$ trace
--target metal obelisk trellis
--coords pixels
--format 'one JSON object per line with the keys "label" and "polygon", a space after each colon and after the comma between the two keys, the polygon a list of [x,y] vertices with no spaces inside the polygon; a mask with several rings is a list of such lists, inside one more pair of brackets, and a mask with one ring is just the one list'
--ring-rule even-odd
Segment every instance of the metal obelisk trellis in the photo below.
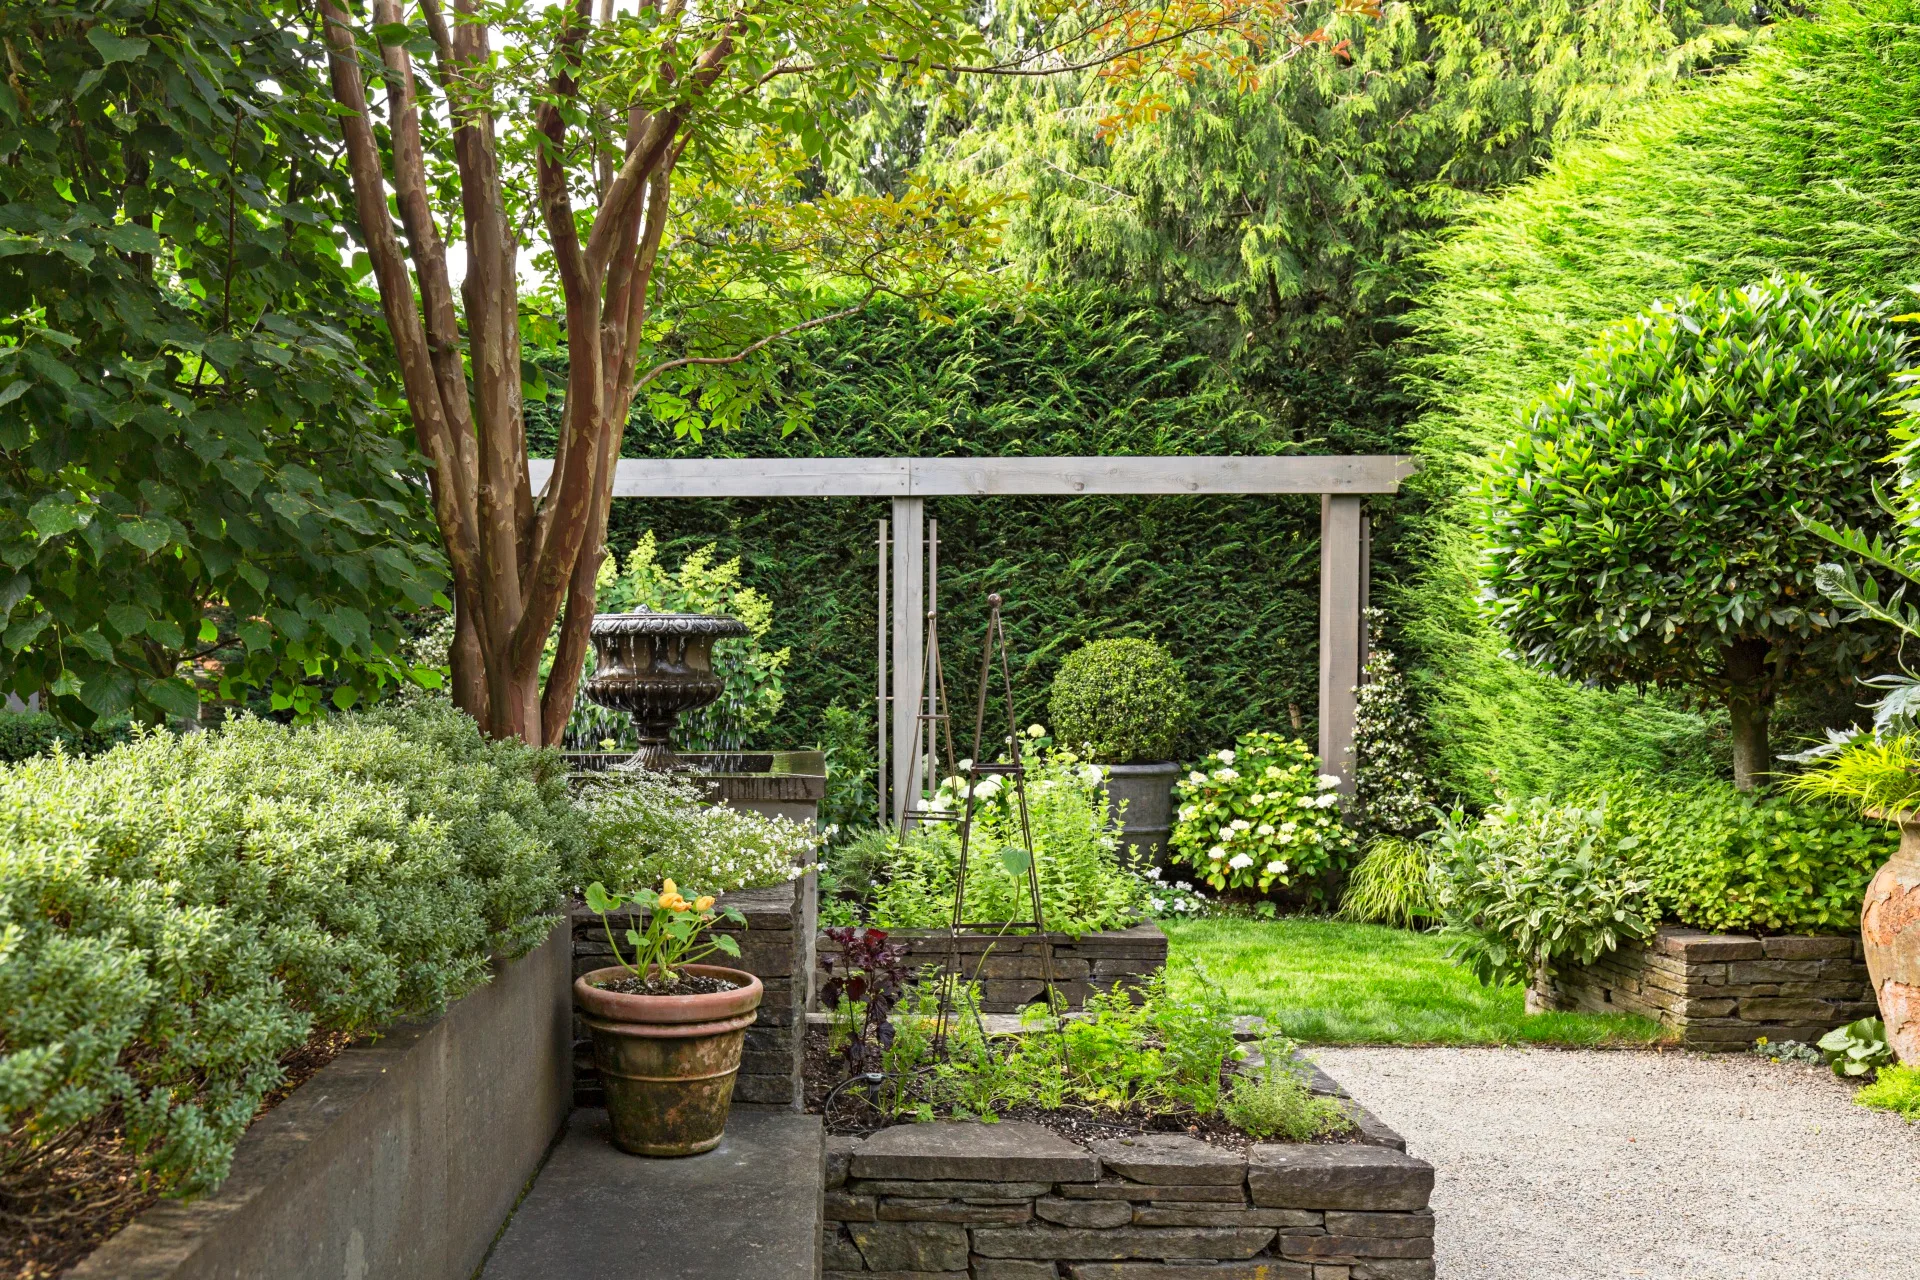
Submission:
{"label": "metal obelisk trellis", "polygon": [[[1032,928],[1040,949],[1044,992],[1057,1031],[1062,1028],[1062,1002],[1055,983],[1052,943],[1046,928],[1025,788],[1025,764],[1012,694],[1010,664],[1001,613],[1002,597],[996,593],[988,596],[989,616],[978,685],[973,753],[962,772],[965,788],[959,817],[959,851],[948,937],[947,959],[934,1038],[936,1054],[944,1051],[956,987],[962,980],[959,945],[962,932]],[[973,837],[977,787],[982,777],[1007,778],[1020,831],[1019,862],[1024,864],[1032,918],[1022,921],[968,921],[965,910],[966,888]],[[984,736],[989,688],[997,655],[1006,715],[1006,760],[989,762],[983,756],[991,749]],[[1004,857],[1010,849],[1001,851],[1010,874],[1015,864]]]}

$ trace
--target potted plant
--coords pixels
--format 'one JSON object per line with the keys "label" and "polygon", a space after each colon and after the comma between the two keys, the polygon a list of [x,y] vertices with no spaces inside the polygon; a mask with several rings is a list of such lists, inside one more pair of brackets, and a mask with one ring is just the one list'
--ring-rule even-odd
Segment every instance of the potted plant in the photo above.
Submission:
{"label": "potted plant", "polygon": [[[722,918],[744,928],[745,918],[732,907],[717,911],[711,894],[689,900],[667,879],[658,893],[626,897],[610,893],[597,881],[584,894],[588,907],[600,915],[618,964],[581,975],[574,984],[575,1003],[592,1038],[595,1063],[604,1084],[613,1140],[622,1150],[646,1156],[684,1156],[712,1150],[722,1138],[747,1028],[755,1021],[765,988],[755,975],[736,969],[694,962],[718,952],[737,958],[740,946],[732,937],[709,931]],[[644,932],[629,927],[625,933],[633,961],[622,959],[609,915],[627,906],[650,911]]]}
{"label": "potted plant", "polygon": [[1049,709],[1055,741],[1104,766],[1110,807],[1121,825],[1122,839],[1150,861],[1163,862],[1167,851],[1173,781],[1179,775],[1178,748],[1193,711],[1186,678],[1165,648],[1151,640],[1111,639],[1089,643],[1065,659],[1051,686]]}

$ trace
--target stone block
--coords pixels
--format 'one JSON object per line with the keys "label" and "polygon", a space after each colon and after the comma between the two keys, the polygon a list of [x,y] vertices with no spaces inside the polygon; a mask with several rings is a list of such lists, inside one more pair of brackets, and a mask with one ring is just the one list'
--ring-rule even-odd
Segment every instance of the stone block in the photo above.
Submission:
{"label": "stone block", "polygon": [[1252,1257],[1274,1240],[1276,1232],[1270,1228],[1138,1228],[1088,1229],[1052,1226],[1034,1226],[1021,1228],[976,1228],[973,1232],[973,1251],[984,1256],[1041,1259],[1109,1260],[1139,1259],[1180,1260],[1238,1260]]}
{"label": "stone block", "polygon": [[1123,1180],[1104,1180],[1097,1183],[1062,1184],[1059,1194],[1070,1199],[1076,1199],[1195,1202],[1246,1204],[1245,1190],[1239,1186],[1150,1185]]}
{"label": "stone block", "polygon": [[1009,1121],[992,1125],[959,1122],[895,1125],[868,1137],[853,1157],[852,1172],[855,1178],[901,1180],[1094,1181],[1099,1175],[1099,1160],[1083,1148],[1037,1125]]}
{"label": "stone block", "polygon": [[1737,962],[1728,964],[1728,986],[1758,983],[1779,983],[1817,980],[1821,971],[1821,964],[1815,960],[1770,959],[1766,960]]}
{"label": "stone block", "polygon": [[1280,1237],[1280,1249],[1285,1257],[1311,1260],[1324,1258],[1340,1261],[1348,1261],[1359,1258],[1428,1259],[1433,1257],[1434,1242],[1431,1237],[1344,1236],[1327,1234],[1285,1234]]}
{"label": "stone block", "polygon": [[1145,1227],[1204,1226],[1219,1227],[1260,1225],[1253,1222],[1249,1216],[1257,1211],[1247,1208],[1222,1205],[1213,1206],[1201,1205],[1173,1207],[1156,1205],[1134,1206],[1131,1211],[1133,1225]]}
{"label": "stone block", "polygon": [[737,1102],[790,1107],[794,1107],[799,1100],[800,1082],[790,1075],[768,1076],[740,1074],[736,1079],[733,1099]]}
{"label": "stone block", "polygon": [[1856,938],[1852,936],[1780,936],[1760,939],[1762,947],[1768,958],[1793,959],[1848,959],[1853,956]]}
{"label": "stone block", "polygon": [[1254,1204],[1261,1207],[1342,1210],[1399,1211],[1426,1208],[1435,1176],[1431,1164],[1391,1148],[1372,1146],[1341,1146],[1306,1144],[1264,1144],[1253,1147],[1248,1156],[1248,1183]]}
{"label": "stone block", "polygon": [[830,1135],[825,1136],[825,1185],[830,1189],[843,1187],[847,1182],[853,1154],[860,1144],[860,1139],[849,1135]]}
{"label": "stone block", "polygon": [[1158,1185],[1240,1185],[1245,1179],[1246,1157],[1240,1153],[1210,1145],[1181,1134],[1150,1134],[1093,1142],[1087,1146],[1107,1170],[1133,1181]]}
{"label": "stone block", "polygon": [[914,1198],[934,1198],[994,1202],[1029,1200],[1050,1193],[1053,1184],[1049,1182],[1008,1182],[977,1180],[855,1179],[849,1189],[865,1194]]}
{"label": "stone block", "polygon": [[1734,1014],[1739,1002],[1731,998],[1683,998],[1672,1002],[1672,1012],[1678,1017],[1690,1019],[1713,1017],[1727,1017]]}
{"label": "stone block", "polygon": [[1030,1221],[1032,1216],[1031,1206],[1025,1201],[1005,1204],[983,1205],[948,1200],[887,1198],[879,1203],[877,1215],[879,1221],[924,1221],[969,1224],[1016,1225]]}
{"label": "stone block", "polygon": [[933,1272],[892,1270],[879,1272],[871,1271],[829,1271],[823,1272],[823,1280],[970,1280],[969,1272],[965,1271],[951,1271]]}
{"label": "stone block", "polygon": [[1072,1280],[1314,1280],[1316,1273],[1310,1266],[1268,1257],[1262,1257],[1250,1261],[1197,1263],[1121,1262],[1081,1262],[1068,1265]]}
{"label": "stone block", "polygon": [[1818,1000],[1758,997],[1740,1000],[1738,1014],[1744,1021],[1757,1022],[1819,1023],[1832,1015],[1833,1006],[1828,1002]]}
{"label": "stone block", "polygon": [[1132,1205],[1123,1201],[1066,1199],[1058,1197],[1043,1197],[1035,1202],[1034,1212],[1040,1219],[1062,1226],[1090,1228],[1110,1228],[1126,1225],[1133,1220],[1135,1211]]}
{"label": "stone block", "polygon": [[865,1260],[850,1238],[846,1236],[833,1224],[828,1224],[829,1228],[823,1239],[823,1265],[827,1272],[842,1271],[864,1271]]}
{"label": "stone block", "polygon": [[[1431,1259],[1367,1259],[1357,1261],[1348,1272],[1349,1280],[1436,1280],[1435,1262]],[[1320,1280],[1323,1268],[1315,1267],[1315,1280]]]}
{"label": "stone block", "polygon": [[1434,1218],[1430,1210],[1402,1213],[1389,1213],[1330,1211],[1325,1216],[1325,1227],[1331,1236],[1382,1236],[1431,1237],[1434,1232]]}
{"label": "stone block", "polygon": [[966,1228],[956,1224],[925,1222],[874,1222],[850,1224],[847,1230],[871,1271],[964,1272],[968,1264],[968,1233]]}
{"label": "stone block", "polygon": [[825,1193],[824,1212],[827,1220],[837,1222],[872,1221],[876,1218],[877,1201],[875,1197],[849,1194],[842,1190],[830,1190]]}
{"label": "stone block", "polygon": [[1012,1259],[992,1259],[976,1256],[972,1260],[971,1274],[974,1280],[1058,1280],[1058,1273],[1054,1262]]}
{"label": "stone block", "polygon": [[1664,926],[1656,932],[1654,950],[1667,955],[1676,956],[1690,962],[1755,960],[1762,959],[1766,953],[1758,939],[1741,935],[1725,935],[1674,927]]}

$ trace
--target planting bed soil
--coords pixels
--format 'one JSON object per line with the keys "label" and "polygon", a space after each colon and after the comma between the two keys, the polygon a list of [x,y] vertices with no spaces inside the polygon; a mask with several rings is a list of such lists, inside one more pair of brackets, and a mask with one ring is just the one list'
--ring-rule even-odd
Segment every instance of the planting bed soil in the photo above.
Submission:
{"label": "planting bed soil", "polygon": [[602,982],[592,984],[598,989],[620,994],[656,996],[715,994],[737,989],[737,984],[725,980],[698,974],[682,974],[677,983],[669,985],[650,975],[645,978],[630,977],[614,982]]}
{"label": "planting bed soil", "polygon": [[[137,1157],[127,1148],[118,1125],[103,1125],[76,1138],[43,1167],[43,1177],[0,1186],[0,1276],[10,1280],[48,1280],[73,1266],[160,1198],[142,1175]],[[280,1060],[286,1078],[263,1099],[256,1122],[347,1048],[355,1038],[345,1033],[322,1031]],[[23,1214],[23,1210],[65,1206],[65,1214],[46,1225],[47,1213]],[[15,1215],[28,1216],[35,1225],[24,1229]]]}

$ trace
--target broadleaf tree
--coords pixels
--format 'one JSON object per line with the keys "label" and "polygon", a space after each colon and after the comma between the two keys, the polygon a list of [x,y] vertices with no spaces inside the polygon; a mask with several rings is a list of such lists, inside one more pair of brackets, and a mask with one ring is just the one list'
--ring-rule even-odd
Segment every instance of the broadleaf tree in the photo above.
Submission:
{"label": "broadleaf tree", "polygon": [[[992,205],[964,188],[915,179],[878,195],[829,180],[833,159],[859,143],[839,107],[892,85],[930,96],[957,96],[975,76],[1027,78],[1097,69],[1122,88],[1112,127],[1150,116],[1167,87],[1206,68],[1250,65],[1270,49],[1313,43],[1296,25],[1296,0],[1069,0],[1040,25],[992,41],[965,0],[873,5],[845,0],[756,0],[706,7],[675,0],[424,0],[404,9],[399,0],[319,0],[332,84],[356,194],[357,230],[377,279],[453,577],[457,628],[452,654],[453,696],[495,734],[556,743],[572,708],[594,608],[615,461],[634,398],[688,432],[728,419],[766,394],[775,343],[890,294],[934,310],[942,296],[981,270],[996,227]],[[529,337],[555,341],[566,355],[564,398],[552,475],[537,494],[527,478],[522,350]],[[540,681],[542,648],[559,625],[550,678]],[[457,240],[459,298],[448,246]]]}
{"label": "broadleaf tree", "polygon": [[1795,681],[1851,682],[1889,655],[1889,633],[1828,599],[1815,576],[1832,552],[1817,527],[1849,528],[1884,537],[1893,522],[1874,492],[1874,475],[1893,445],[1889,420],[1911,352],[1888,307],[1824,293],[1802,276],[1781,276],[1739,289],[1698,287],[1611,326],[1534,411],[1527,432],[1494,455],[1487,478],[1482,575],[1486,608],[1520,655],[1559,674],[1608,686],[1663,685],[1724,702],[1731,715],[1735,785],[1752,790],[1772,768],[1767,721],[1776,695]]}
{"label": "broadleaf tree", "polygon": [[258,697],[297,715],[350,703],[414,674],[402,656],[400,614],[431,602],[445,576],[390,369],[367,361],[380,347],[377,307],[343,256],[346,185],[328,119],[330,101],[285,6],[273,0],[41,0],[0,4],[6,63],[0,85],[0,566],[0,688],[41,697],[65,720],[193,718],[203,696]]}

